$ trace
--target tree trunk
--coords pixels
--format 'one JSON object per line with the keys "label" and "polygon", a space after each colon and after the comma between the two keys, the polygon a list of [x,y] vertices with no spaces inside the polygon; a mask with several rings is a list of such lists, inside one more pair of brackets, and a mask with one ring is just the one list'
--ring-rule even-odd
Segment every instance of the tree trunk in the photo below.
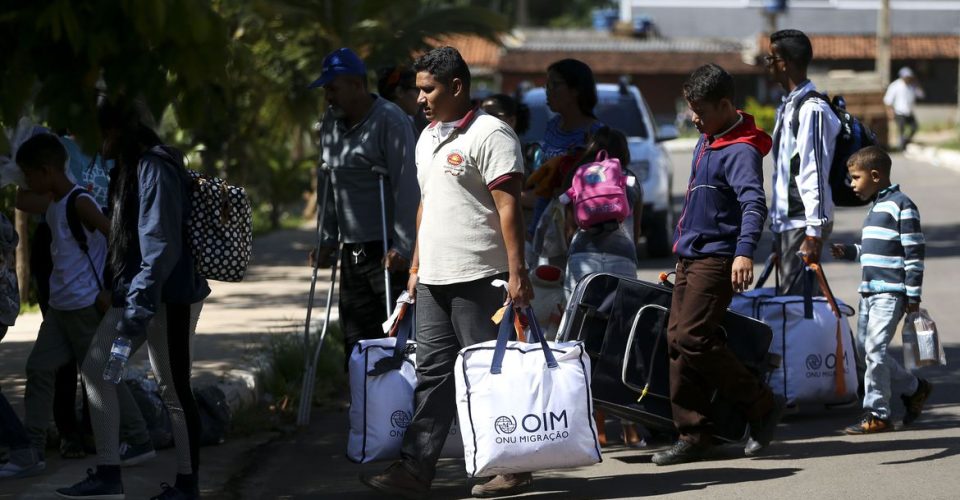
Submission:
{"label": "tree trunk", "polygon": [[18,209],[15,212],[15,228],[19,236],[19,243],[16,250],[16,271],[21,304],[29,302],[30,278],[31,274],[30,267],[29,221],[29,214]]}

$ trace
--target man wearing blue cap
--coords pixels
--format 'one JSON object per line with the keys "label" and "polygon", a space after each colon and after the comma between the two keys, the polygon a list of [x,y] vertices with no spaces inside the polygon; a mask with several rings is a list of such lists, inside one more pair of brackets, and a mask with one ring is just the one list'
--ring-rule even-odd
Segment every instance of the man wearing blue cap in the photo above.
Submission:
{"label": "man wearing blue cap", "polygon": [[[366,66],[350,48],[339,48],[325,57],[321,75],[309,88],[323,87],[328,108],[320,123],[321,159],[328,166],[334,200],[319,209],[326,210],[323,239],[317,258],[325,262],[336,248],[337,234],[343,244],[339,308],[347,360],[354,345],[358,340],[382,337],[381,323],[386,319],[385,303],[387,291],[384,275],[384,265],[391,273],[391,297],[397,297],[407,281],[407,270],[415,236],[415,219],[420,200],[414,155],[416,142],[406,114],[396,104],[368,92]],[[383,173],[386,221],[381,220],[380,177]],[[383,224],[387,227],[388,250],[384,256]]]}

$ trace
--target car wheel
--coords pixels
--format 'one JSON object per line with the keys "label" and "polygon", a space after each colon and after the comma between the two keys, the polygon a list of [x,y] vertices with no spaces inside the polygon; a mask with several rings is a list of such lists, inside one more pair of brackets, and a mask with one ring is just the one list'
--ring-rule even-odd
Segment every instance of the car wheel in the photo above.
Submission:
{"label": "car wheel", "polygon": [[668,209],[666,210],[654,212],[651,217],[650,224],[645,232],[646,238],[646,248],[648,256],[654,258],[658,258],[669,257],[672,253],[672,242],[674,231],[674,219],[672,210]]}

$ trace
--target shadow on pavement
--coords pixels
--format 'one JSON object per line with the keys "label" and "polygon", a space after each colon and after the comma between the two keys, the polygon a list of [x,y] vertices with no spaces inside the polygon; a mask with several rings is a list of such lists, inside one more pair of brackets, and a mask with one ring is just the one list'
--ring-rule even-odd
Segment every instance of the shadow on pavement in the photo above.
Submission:
{"label": "shadow on pavement", "polygon": [[[859,437],[843,440],[834,440],[810,442],[780,443],[770,448],[771,453],[755,459],[766,461],[811,459],[882,452],[898,452],[922,450],[932,450],[934,454],[903,461],[882,462],[883,465],[892,465],[928,461],[951,456],[960,455],[960,438],[940,438],[902,439],[895,438],[895,433],[886,433],[878,436],[866,437]],[[865,439],[858,442],[854,439]]]}
{"label": "shadow on pavement", "polygon": [[632,498],[703,490],[713,485],[747,483],[777,479],[793,475],[802,470],[797,468],[762,469],[725,467],[721,468],[665,471],[585,478],[558,477],[554,478],[537,478],[535,482],[536,493],[527,497],[598,498],[612,499],[621,498]]}

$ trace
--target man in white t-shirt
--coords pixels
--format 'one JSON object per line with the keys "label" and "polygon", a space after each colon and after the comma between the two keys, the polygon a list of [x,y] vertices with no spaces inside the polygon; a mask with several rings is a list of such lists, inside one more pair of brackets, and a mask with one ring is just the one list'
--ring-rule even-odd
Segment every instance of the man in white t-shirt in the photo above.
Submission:
{"label": "man in white t-shirt", "polygon": [[917,130],[918,126],[914,113],[915,104],[917,99],[923,99],[925,95],[910,67],[902,67],[898,73],[899,78],[889,85],[884,96],[884,102],[888,110],[888,115],[892,115],[898,128],[900,149],[904,150]]}
{"label": "man in white t-shirt", "polygon": [[[470,104],[470,72],[458,51],[450,46],[432,50],[416,61],[418,100],[431,124],[422,132],[415,151],[421,200],[417,216],[417,238],[413,254],[408,291],[416,297],[418,382],[415,394],[415,414],[405,432],[400,459],[381,474],[360,476],[366,485],[381,492],[411,498],[423,497],[429,492],[439,454],[456,414],[454,364],[460,348],[497,338],[497,326],[489,319],[504,303],[503,290],[490,285],[494,279],[508,280],[508,298],[518,307],[527,305],[533,295],[523,256],[523,225],[519,200],[522,187],[523,161],[518,137],[507,124]],[[473,496],[495,496],[515,494],[528,490],[532,484],[530,473],[497,476],[488,482],[474,487]]]}

